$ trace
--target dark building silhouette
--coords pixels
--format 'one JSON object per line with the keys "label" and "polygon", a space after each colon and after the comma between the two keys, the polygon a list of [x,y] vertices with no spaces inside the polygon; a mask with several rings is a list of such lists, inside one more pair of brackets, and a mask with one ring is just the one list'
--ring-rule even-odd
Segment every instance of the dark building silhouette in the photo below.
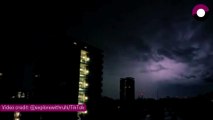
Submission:
{"label": "dark building silhouette", "polygon": [[[2,59],[1,61],[0,74],[0,78],[3,82],[1,83],[0,92],[1,93],[0,97],[1,103],[9,103],[13,102],[18,103],[32,103],[49,104],[53,103],[58,104],[87,104],[87,111],[83,113],[21,113],[21,120],[29,119],[33,120],[37,120],[41,118],[44,120],[49,119],[65,119],[76,120],[78,115],[80,115],[89,118],[94,116],[97,110],[97,105],[101,97],[102,89],[102,81],[103,57],[102,50],[96,48],[83,42],[75,41],[68,39],[60,38],[63,39],[55,43],[54,40],[50,43],[44,48],[35,50],[32,56],[27,56],[31,59],[26,60],[26,56],[13,57],[5,59],[5,63]],[[0,113],[0,119],[13,119],[15,113]],[[29,100],[18,100],[14,99],[20,92],[25,94]],[[10,59],[13,61],[6,61]],[[53,39],[59,39],[58,37]]]}
{"label": "dark building silhouette", "polygon": [[[24,59],[23,57],[19,56],[19,57],[15,59],[15,56],[12,56],[15,54],[11,54],[11,56],[6,56],[2,57],[0,67],[0,78],[1,82],[0,91],[0,103],[2,104],[27,103],[29,98],[30,93],[32,86],[33,85],[29,82],[32,82],[32,65],[29,61],[29,59]],[[15,113],[8,112],[10,113],[1,112],[0,115],[0,119],[5,119],[5,120],[9,119],[13,119],[15,115]]]}
{"label": "dark building silhouette", "polygon": [[135,79],[131,77],[127,77],[125,78],[121,78],[120,81],[120,100],[125,101],[131,101],[135,99],[135,87],[134,82],[135,84],[134,80]]}
{"label": "dark building silhouette", "polygon": [[[94,47],[82,42],[66,40],[65,39],[64,43],[56,45],[55,44],[56,48],[54,47],[42,53],[37,59],[34,64],[34,71],[33,69],[34,77],[34,97],[36,102],[43,103],[57,103],[80,104],[87,104],[87,111],[84,113],[78,113],[78,115],[90,117],[88,116],[92,116],[96,111],[96,105],[101,97],[102,89],[102,82],[103,56],[102,51]],[[78,116],[74,112],[72,116],[71,113],[58,113],[58,117],[59,119],[62,115],[66,118],[75,119],[73,116]],[[51,116],[56,119],[57,114],[55,114]]]}

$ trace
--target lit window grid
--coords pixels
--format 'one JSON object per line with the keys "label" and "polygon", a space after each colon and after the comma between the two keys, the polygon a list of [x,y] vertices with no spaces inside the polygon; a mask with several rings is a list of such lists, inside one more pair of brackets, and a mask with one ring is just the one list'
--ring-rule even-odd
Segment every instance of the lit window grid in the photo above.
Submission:
{"label": "lit window grid", "polygon": [[[81,50],[81,54],[80,67],[80,74],[79,85],[79,89],[78,102],[79,104],[83,104],[86,103],[87,99],[88,101],[88,97],[86,95],[86,91],[88,87],[88,84],[86,80],[88,73],[89,75],[89,70],[87,70],[88,63],[90,60],[90,59],[87,55],[87,51],[83,50]],[[87,112],[87,111],[85,112],[80,112],[77,114],[86,114]]]}
{"label": "lit window grid", "polygon": [[90,61],[90,58],[88,56],[87,51],[81,50],[81,61],[80,59],[81,63],[86,63]]}
{"label": "lit window grid", "polygon": [[80,103],[83,102],[87,101],[88,97],[84,94],[80,95],[78,97]]}
{"label": "lit window grid", "polygon": [[79,82],[79,88],[87,88],[88,87],[88,83],[84,82]]}
{"label": "lit window grid", "polygon": [[89,74],[89,71],[88,70],[84,70],[80,69],[80,76],[85,76]]}

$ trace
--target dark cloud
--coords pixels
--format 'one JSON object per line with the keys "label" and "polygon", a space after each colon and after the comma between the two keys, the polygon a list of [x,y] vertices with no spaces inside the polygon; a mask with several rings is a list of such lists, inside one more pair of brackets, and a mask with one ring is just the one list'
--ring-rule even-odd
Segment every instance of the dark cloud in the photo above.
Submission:
{"label": "dark cloud", "polygon": [[[95,44],[106,52],[105,53],[103,95],[105,95],[117,98],[119,93],[119,81],[121,77],[131,76],[136,78],[136,93],[140,92],[142,89],[147,97],[155,97],[156,87],[164,89],[164,95],[185,94],[177,91],[186,89],[190,91],[187,95],[200,93],[198,88],[203,89],[207,86],[206,82],[211,80],[213,64],[212,65],[213,57],[212,34],[213,30],[212,28],[213,22],[212,15],[204,22],[197,22],[191,15],[192,7],[198,2],[193,0],[143,0],[135,2],[135,0],[126,2],[116,1],[101,2],[95,10],[85,12],[82,22],[82,29],[71,29],[71,34],[76,35],[82,39],[87,39],[90,43]],[[211,1],[202,1],[212,8]],[[170,86],[176,86],[173,90]],[[193,93],[193,88],[197,89]]]}

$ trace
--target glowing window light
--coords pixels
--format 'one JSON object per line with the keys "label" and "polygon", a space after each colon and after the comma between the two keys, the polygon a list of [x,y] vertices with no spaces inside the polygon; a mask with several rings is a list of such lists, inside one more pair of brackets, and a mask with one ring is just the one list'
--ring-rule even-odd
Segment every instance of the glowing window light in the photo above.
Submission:
{"label": "glowing window light", "polygon": [[81,62],[80,67],[82,68],[86,68],[87,66],[87,64],[82,64]]}
{"label": "glowing window light", "polygon": [[20,120],[20,118],[16,118],[13,120]]}
{"label": "glowing window light", "polygon": [[81,58],[83,62],[87,62],[90,61],[90,58],[86,56],[82,56]]}
{"label": "glowing window light", "polygon": [[0,72],[0,76],[3,76],[3,73]]}
{"label": "glowing window light", "polygon": [[82,84],[80,84],[79,87],[81,88],[85,88],[86,86]]}
{"label": "glowing window light", "polygon": [[91,60],[90,59],[88,56],[86,59],[87,62]]}
{"label": "glowing window light", "polygon": [[88,75],[89,73],[89,71],[87,70],[80,70],[80,74],[82,77]]}
{"label": "glowing window light", "polygon": [[87,53],[87,51],[83,50],[81,50],[81,54],[84,55],[88,54]]}
{"label": "glowing window light", "polygon": [[20,117],[21,113],[20,115],[20,112],[15,112],[14,115],[14,117],[17,117],[15,118]]}
{"label": "glowing window light", "polygon": [[87,111],[82,112],[85,114],[86,114],[89,112]]}
{"label": "glowing window light", "polygon": [[86,78],[84,77],[80,77],[80,81],[82,82],[85,81]]}
{"label": "glowing window light", "polygon": [[83,84],[83,82],[79,82],[79,84]]}
{"label": "glowing window light", "polygon": [[83,90],[85,89],[79,88],[79,90]]}
{"label": "glowing window light", "polygon": [[88,62],[84,59],[82,59],[80,60],[82,64],[86,64]]}
{"label": "glowing window light", "polygon": [[85,104],[82,102],[78,102],[78,104]]}
{"label": "glowing window light", "polygon": [[18,92],[18,93],[17,97],[20,98],[21,98],[21,92]]}
{"label": "glowing window light", "polygon": [[86,55],[82,55],[82,59],[84,60],[88,57]]}
{"label": "glowing window light", "polygon": [[80,74],[80,77],[84,77],[85,75],[84,74]]}
{"label": "glowing window light", "polygon": [[25,98],[25,93],[22,93],[21,98]]}
{"label": "glowing window light", "polygon": [[88,72],[90,71],[86,70],[84,72],[86,75],[90,73]]}
{"label": "glowing window light", "polygon": [[[80,71],[79,69],[80,74],[79,83],[78,100],[78,104],[85,104],[87,102],[88,98],[86,95],[86,92],[88,85],[87,81],[86,83],[87,79],[87,75],[89,74],[89,70],[87,69],[88,63],[89,60],[90,62],[90,58],[88,56],[88,52],[84,50],[81,50],[80,61],[80,69],[79,67]],[[84,112],[78,112],[78,114],[85,114],[88,112],[86,111]]]}
{"label": "glowing window light", "polygon": [[80,89],[79,92],[85,92],[85,89]]}
{"label": "glowing window light", "polygon": [[88,100],[88,98],[89,97],[85,96],[85,100]]}

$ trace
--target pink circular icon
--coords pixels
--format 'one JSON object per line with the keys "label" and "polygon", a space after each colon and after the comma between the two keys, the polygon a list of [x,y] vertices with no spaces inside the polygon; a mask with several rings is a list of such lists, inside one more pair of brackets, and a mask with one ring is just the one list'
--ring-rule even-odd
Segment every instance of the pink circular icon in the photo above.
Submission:
{"label": "pink circular icon", "polygon": [[207,18],[209,14],[209,8],[204,4],[197,4],[197,6],[196,4],[192,10],[192,15],[196,20],[200,21],[204,21],[206,18],[207,20]]}

